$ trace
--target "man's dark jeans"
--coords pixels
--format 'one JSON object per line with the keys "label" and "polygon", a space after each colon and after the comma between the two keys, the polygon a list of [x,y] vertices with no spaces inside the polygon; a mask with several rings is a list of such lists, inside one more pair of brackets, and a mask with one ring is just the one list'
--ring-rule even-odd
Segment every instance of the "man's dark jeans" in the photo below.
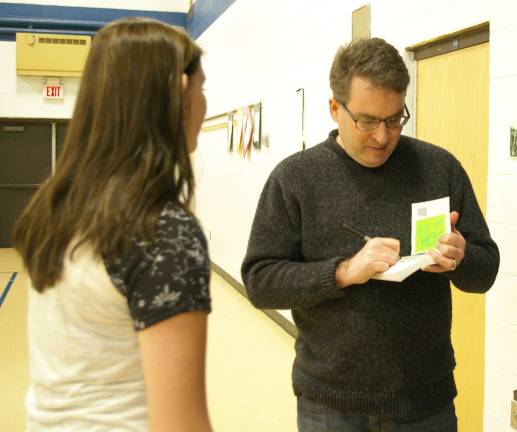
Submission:
{"label": "man's dark jeans", "polygon": [[408,422],[402,422],[391,419],[385,419],[380,417],[364,415],[356,416],[350,416],[299,395],[298,400],[298,431],[301,432],[457,432],[457,420],[453,403],[442,410],[426,418]]}

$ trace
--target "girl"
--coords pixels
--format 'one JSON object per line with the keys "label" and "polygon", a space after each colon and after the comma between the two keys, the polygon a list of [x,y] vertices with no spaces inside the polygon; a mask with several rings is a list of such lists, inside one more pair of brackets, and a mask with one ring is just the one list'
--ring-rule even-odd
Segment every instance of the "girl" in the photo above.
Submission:
{"label": "girl", "polygon": [[74,113],[55,174],[37,192],[23,213],[15,229],[15,247],[21,255],[31,280],[29,303],[29,334],[31,381],[27,399],[28,431],[211,431],[206,402],[204,377],[207,317],[210,308],[209,285],[209,262],[206,240],[190,208],[194,184],[190,158],[206,111],[200,48],[182,31],[154,20],[130,18],[113,22],[99,31],[93,40],[83,76]]}

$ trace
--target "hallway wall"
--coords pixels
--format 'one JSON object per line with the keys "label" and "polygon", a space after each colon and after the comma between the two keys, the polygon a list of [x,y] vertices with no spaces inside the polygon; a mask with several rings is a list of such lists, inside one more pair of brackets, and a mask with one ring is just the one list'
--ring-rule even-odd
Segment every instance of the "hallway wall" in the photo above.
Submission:
{"label": "hallway wall", "polygon": [[[202,133],[196,158],[198,181],[197,210],[208,233],[213,261],[238,280],[256,204],[263,185],[271,170],[281,159],[301,149],[301,101],[295,90],[305,88],[305,133],[308,146],[314,145],[326,138],[329,130],[334,127],[327,112],[327,100],[329,96],[328,71],[337,46],[351,39],[351,12],[367,2],[330,0],[319,2],[312,0],[275,2],[271,1],[238,0],[198,39],[206,52],[204,63],[208,79],[206,85],[210,117],[259,101],[263,102],[263,131],[270,146],[246,159],[226,152],[224,131]],[[404,51],[407,47],[485,22],[490,21],[490,82],[489,159],[487,220],[493,236],[500,248],[501,256],[500,272],[495,285],[487,295],[485,394],[484,431],[489,432],[511,432],[509,422],[512,393],[517,387],[517,268],[515,262],[517,235],[517,160],[509,157],[510,126],[517,123],[517,105],[513,102],[517,89],[517,60],[514,53],[517,36],[517,3],[511,0],[427,0],[416,2],[409,0],[370,0],[372,35],[385,38],[403,52],[411,71],[411,54]],[[407,99],[410,111],[414,112],[413,81]],[[402,133],[414,135],[411,123]]]}
{"label": "hallway wall", "polygon": [[16,76],[16,46],[15,42],[0,41],[0,57],[2,61],[0,68],[0,101],[0,117],[25,118],[44,118],[67,119],[71,118],[81,78],[63,78],[64,100],[47,100],[42,98],[43,78],[39,76]]}
{"label": "hallway wall", "polygon": [[[63,78],[64,92],[64,100],[45,100],[42,96],[42,76],[16,76],[16,43],[6,39],[6,35],[0,32],[0,57],[2,61],[0,68],[0,117],[29,118],[58,118],[67,119],[71,118],[80,82],[80,78]],[[59,18],[60,20],[72,22],[81,18],[81,6],[94,15],[100,11],[100,15],[95,18],[95,22],[102,21],[101,15],[106,21],[106,11],[102,15],[102,9],[110,9],[135,10],[135,16],[139,11],[160,16],[170,15],[162,12],[175,13],[180,16],[188,13],[189,0],[150,0],[143,3],[136,0],[128,0],[121,2],[116,0],[79,2],[72,0],[44,0],[37,3],[29,0],[25,1],[14,0],[6,3],[0,3],[0,17],[7,20],[13,16],[18,20],[23,20],[24,16],[32,17],[41,14],[47,19]],[[124,12],[110,10],[108,16],[118,16]],[[59,8],[45,8],[45,6],[63,6]],[[0,28],[6,22],[0,20]],[[51,33],[59,33],[59,30],[49,31]],[[53,12],[60,15],[54,17]]]}

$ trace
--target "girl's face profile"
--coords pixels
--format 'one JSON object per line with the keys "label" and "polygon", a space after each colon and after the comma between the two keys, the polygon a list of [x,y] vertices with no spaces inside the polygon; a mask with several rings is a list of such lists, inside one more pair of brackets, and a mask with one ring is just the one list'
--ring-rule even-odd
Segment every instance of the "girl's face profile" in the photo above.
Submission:
{"label": "girl's face profile", "polygon": [[189,152],[190,153],[194,152],[197,146],[197,138],[207,111],[207,104],[203,89],[203,85],[205,81],[205,75],[201,63],[197,70],[192,75],[188,77],[187,85],[185,91],[184,97],[185,121],[185,131],[187,147]]}

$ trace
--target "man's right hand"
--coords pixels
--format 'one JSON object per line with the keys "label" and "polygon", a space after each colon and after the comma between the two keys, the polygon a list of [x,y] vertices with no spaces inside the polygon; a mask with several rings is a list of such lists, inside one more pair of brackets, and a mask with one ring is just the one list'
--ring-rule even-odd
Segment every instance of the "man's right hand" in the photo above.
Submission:
{"label": "man's right hand", "polygon": [[400,247],[400,243],[398,239],[377,237],[369,240],[359,252],[353,257],[338,264],[335,275],[336,279],[336,284],[340,287],[344,288],[351,285],[364,283],[368,281],[373,274],[385,271],[399,260]]}

